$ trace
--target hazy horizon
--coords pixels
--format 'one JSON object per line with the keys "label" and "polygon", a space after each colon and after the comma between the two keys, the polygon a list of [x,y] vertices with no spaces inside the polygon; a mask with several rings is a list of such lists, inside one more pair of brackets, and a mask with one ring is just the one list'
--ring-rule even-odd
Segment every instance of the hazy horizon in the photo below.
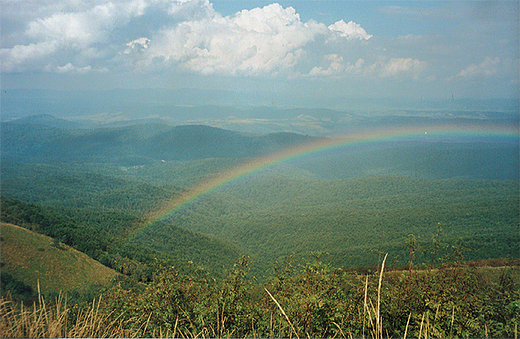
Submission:
{"label": "hazy horizon", "polygon": [[340,1],[282,0],[277,2],[262,0],[159,0],[77,1],[73,2],[8,0],[2,4],[1,39],[2,105],[10,89],[78,90],[83,91],[100,90],[161,88],[167,90],[189,89],[208,91],[220,91],[231,96],[236,92],[245,97],[231,99],[249,101],[249,105],[337,108],[340,98],[395,98],[400,100],[501,98],[519,101],[519,1]]}
{"label": "hazy horizon", "polygon": [[222,90],[213,91],[192,89],[172,90],[156,89],[120,90],[105,91],[7,90],[2,91],[2,122],[15,121],[19,123],[36,123],[54,127],[78,128],[119,127],[138,124],[157,123],[174,126],[192,124],[204,125],[242,132],[256,133],[287,132],[316,136],[337,136],[369,129],[402,126],[437,124],[452,125],[484,124],[492,128],[500,125],[512,128],[519,127],[518,101],[510,99],[460,99],[456,98],[411,100],[401,100],[394,98],[337,98],[325,101],[306,101],[304,97],[298,102],[299,106],[291,106],[291,102],[280,99],[275,102],[270,100],[270,95],[256,96]]}

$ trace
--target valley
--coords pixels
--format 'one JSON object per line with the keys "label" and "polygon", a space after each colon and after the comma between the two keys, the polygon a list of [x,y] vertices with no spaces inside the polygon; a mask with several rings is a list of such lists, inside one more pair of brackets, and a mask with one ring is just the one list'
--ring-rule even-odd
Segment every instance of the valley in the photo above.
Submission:
{"label": "valley", "polygon": [[[375,138],[368,132],[353,134],[347,141],[290,133],[252,134],[199,125],[171,126],[153,123],[110,128],[78,129],[60,126],[51,118],[52,125],[24,123],[2,123],[1,147],[2,161],[2,250],[19,253],[4,244],[11,242],[11,230],[31,230],[35,236],[48,236],[45,247],[37,240],[28,240],[31,253],[50,254],[60,245],[78,252],[107,270],[114,279],[104,296],[115,305],[131,302],[117,293],[133,293],[137,303],[145,301],[166,275],[179,286],[170,293],[184,293],[190,308],[202,302],[190,294],[188,281],[193,281],[193,288],[208,289],[208,300],[224,293],[231,283],[243,285],[248,292],[228,302],[243,303],[242,297],[259,298],[254,289],[264,285],[284,291],[283,278],[291,285],[307,276],[311,279],[338,279],[338,285],[355,278],[348,271],[374,272],[385,254],[387,269],[395,270],[444,268],[470,261],[477,262],[518,259],[520,239],[517,227],[520,223],[519,158],[518,139],[511,131],[502,128],[490,136],[481,132],[490,126],[458,134],[428,125],[430,133],[423,133],[424,126],[409,128],[404,136],[395,132]],[[16,298],[35,298],[34,274],[22,275],[22,264],[2,252],[2,272],[13,278],[2,283],[2,293],[13,286],[31,286],[33,293],[11,291]],[[52,286],[42,278],[42,292],[47,295],[61,291],[73,292],[79,300],[96,289],[96,283],[79,288],[89,279],[71,272],[65,281],[72,287]],[[314,334],[331,335],[330,330],[313,328]],[[310,293],[310,285],[303,289],[301,293]],[[301,320],[299,329],[310,325]],[[170,313],[167,323],[175,322]]]}
{"label": "valley", "polygon": [[[120,213],[127,220],[115,226],[100,221],[95,225],[125,241],[135,241],[154,250],[191,261],[189,247],[178,248],[174,228],[225,242],[233,253],[249,254],[254,259],[259,278],[269,275],[271,264],[289,253],[303,256],[312,251],[328,252],[331,263],[338,266],[363,266],[374,264],[379,252],[390,252],[396,265],[405,265],[406,259],[405,239],[411,234],[428,240],[442,228],[443,236],[453,242],[460,239],[475,246],[467,253],[468,259],[488,259],[489,252],[505,258],[518,252],[514,244],[518,239],[518,179],[519,163],[518,148],[514,141],[430,141],[418,139],[413,142],[392,141],[338,149],[274,165],[255,173],[244,175],[164,217],[158,225],[147,226],[146,231],[138,232],[148,215],[175,197],[192,194],[191,189],[241,166],[247,168],[249,162],[300,145],[318,143],[323,139],[289,133],[254,135],[201,126],[136,125],[125,127],[79,130],[32,124],[4,123],[2,127],[2,196],[41,206],[72,217],[76,222],[93,226],[89,214]],[[210,263],[199,255],[197,264]],[[503,245],[497,250],[490,247],[497,242]]]}

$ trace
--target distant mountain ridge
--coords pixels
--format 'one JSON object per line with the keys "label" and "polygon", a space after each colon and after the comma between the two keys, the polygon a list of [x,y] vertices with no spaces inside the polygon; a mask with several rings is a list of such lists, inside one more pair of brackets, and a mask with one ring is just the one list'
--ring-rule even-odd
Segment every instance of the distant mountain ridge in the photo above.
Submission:
{"label": "distant mountain ridge", "polygon": [[[171,126],[164,124],[146,123],[121,127],[84,129],[69,128],[65,120],[45,115],[31,120],[8,122],[1,124],[1,155],[4,163],[70,163],[109,164],[126,167],[145,166],[150,169],[165,162],[219,159],[243,159],[260,157],[298,145],[314,142],[323,138],[287,132],[256,134],[239,132],[203,125],[189,125]],[[495,143],[419,143],[412,144],[386,144],[316,157],[310,161],[301,161],[293,167],[324,179],[335,179],[359,177],[374,175],[401,175],[431,179],[454,179],[461,178],[518,180],[520,173],[520,157],[518,145]],[[164,170],[156,168],[159,172]]]}
{"label": "distant mountain ridge", "polygon": [[[342,97],[332,98],[325,96],[309,103],[309,98],[303,97],[295,103],[286,103],[282,94],[277,98],[258,92],[251,94],[223,90],[169,89],[151,88],[144,89],[95,90],[91,91],[65,90],[8,89],[1,92],[2,108],[1,123],[27,118],[37,120],[37,115],[49,115],[66,120],[69,129],[71,123],[78,123],[82,128],[101,127],[121,127],[133,124],[154,123],[163,123],[173,126],[192,124],[201,124],[235,131],[252,133],[291,132],[315,136],[333,136],[375,127],[398,126],[413,124],[463,123],[519,126],[518,100],[445,98],[417,100],[409,99]],[[63,127],[55,125],[48,125],[52,127]]]}
{"label": "distant mountain ridge", "polygon": [[12,120],[8,122],[2,122],[7,123],[19,125],[32,124],[41,125],[54,128],[74,129],[93,128],[97,126],[95,123],[86,120],[74,121],[69,120],[55,117],[49,114],[39,114],[21,118]]}
{"label": "distant mountain ridge", "polygon": [[304,142],[311,142],[317,138],[290,133],[274,133],[263,135],[253,135],[200,125],[169,126],[161,124],[144,124],[115,128],[73,129],[64,126],[63,120],[46,116],[35,120],[37,123],[6,122],[2,124],[2,142],[1,149],[3,157],[22,162],[54,162],[58,161],[119,162],[136,165],[165,160],[189,160],[210,158],[253,157],[260,156]]}
{"label": "distant mountain ridge", "polygon": [[97,121],[90,119],[66,118],[59,118],[49,114],[37,114],[1,122],[4,123],[9,123],[19,125],[32,124],[41,125],[53,128],[76,129],[112,128],[123,127],[136,125],[153,124],[167,124],[163,119],[157,118],[148,118],[124,120],[105,122]]}

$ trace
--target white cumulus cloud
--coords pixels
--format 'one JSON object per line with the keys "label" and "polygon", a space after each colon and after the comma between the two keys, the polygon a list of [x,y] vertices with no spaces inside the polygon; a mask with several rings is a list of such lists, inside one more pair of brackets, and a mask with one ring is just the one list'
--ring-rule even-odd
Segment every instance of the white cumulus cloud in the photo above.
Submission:
{"label": "white cumulus cloud", "polygon": [[325,59],[330,62],[329,66],[326,70],[322,67],[314,67],[309,73],[310,76],[318,76],[339,75],[345,70],[345,66],[343,62],[343,57],[339,56],[336,54],[332,54],[327,56],[326,54]]}
{"label": "white cumulus cloud", "polygon": [[[362,67],[356,61],[359,57],[349,61],[346,57],[349,51],[359,41],[366,41],[372,37],[357,22],[340,20],[330,26],[311,20],[304,23],[293,7],[284,7],[277,3],[238,12],[234,15],[224,16],[214,10],[209,0],[79,0],[65,4],[56,0],[48,0],[43,3],[33,2],[33,6],[41,6],[43,12],[33,11],[27,13],[25,24],[23,14],[16,13],[17,31],[10,34],[9,43],[0,49],[1,67],[3,72],[39,71],[65,73],[86,73],[99,69],[119,69],[128,71],[167,70],[174,71],[178,69],[202,74],[275,76],[282,74],[292,76],[300,74],[321,75],[334,75],[358,71]],[[15,13],[15,0],[8,0],[7,10]]]}
{"label": "white cumulus cloud", "polygon": [[364,59],[360,58],[356,62],[352,63],[348,62],[344,62],[344,58],[336,54],[333,54],[324,56],[324,61],[329,64],[327,68],[321,66],[317,66],[311,69],[307,76],[332,76],[339,77],[346,76],[354,74],[362,74],[365,63]]}
{"label": "white cumulus cloud", "polygon": [[497,73],[497,69],[500,63],[500,58],[497,57],[493,58],[486,56],[482,62],[478,64],[470,64],[467,68],[460,71],[457,75],[457,77],[465,78],[479,76],[490,76]]}
{"label": "white cumulus cloud", "polygon": [[362,25],[356,23],[352,21],[345,23],[343,19],[327,27],[332,31],[338,33],[342,37],[349,39],[356,39],[367,40],[373,36],[369,34],[360,26]]}
{"label": "white cumulus cloud", "polygon": [[415,79],[417,79],[420,73],[426,68],[427,64],[425,61],[421,61],[417,59],[409,58],[392,58],[388,60],[381,60],[377,62],[366,68],[365,73],[372,73],[376,72],[379,76],[384,78],[400,76],[405,75],[411,76]]}
{"label": "white cumulus cloud", "polygon": [[127,54],[128,54],[132,52],[132,51],[146,49],[148,48],[150,41],[150,39],[143,37],[142,37],[127,43],[128,44],[125,45],[129,47],[122,53]]}
{"label": "white cumulus cloud", "polygon": [[[124,2],[108,2],[88,5],[88,3],[79,1],[76,6],[57,12],[45,17],[31,19],[25,26],[25,30],[20,36],[29,43],[16,45],[2,48],[1,53],[3,71],[21,71],[29,69],[55,69],[59,72],[73,61],[83,63],[88,62],[93,58],[103,57],[111,47],[111,41],[114,37],[114,30],[126,24],[133,18],[143,15],[148,5],[144,0],[133,0]],[[59,66],[60,61],[65,61],[65,66]],[[83,69],[89,69],[86,64]],[[55,62],[55,65],[48,65]]]}
{"label": "white cumulus cloud", "polygon": [[37,64],[43,58],[57,51],[58,49],[58,43],[51,41],[42,41],[44,42],[31,43],[24,45],[17,45],[11,48],[4,48],[0,49],[0,56],[2,71],[12,72],[13,71],[21,71],[31,67],[32,65]]}
{"label": "white cumulus cloud", "polygon": [[292,7],[284,8],[278,4],[272,4],[258,9],[244,10],[232,16],[223,17],[219,15],[201,20],[187,21],[159,33],[151,43],[148,55],[148,60],[164,59],[187,69],[205,74],[265,74],[276,73],[292,68],[305,54],[304,47],[318,35],[328,33],[325,25],[314,22],[303,23],[298,15]]}

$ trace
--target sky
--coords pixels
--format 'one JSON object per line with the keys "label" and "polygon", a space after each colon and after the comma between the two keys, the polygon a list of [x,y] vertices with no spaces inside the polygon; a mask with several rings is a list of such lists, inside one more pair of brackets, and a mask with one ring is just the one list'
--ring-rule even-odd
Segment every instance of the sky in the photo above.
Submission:
{"label": "sky", "polygon": [[261,92],[281,96],[313,98],[335,97],[462,98],[519,98],[519,1],[418,1],[278,0],[278,2],[257,0],[3,0],[1,14],[1,84],[3,89],[18,88],[100,90],[123,88],[186,88],[219,89],[248,93]]}

